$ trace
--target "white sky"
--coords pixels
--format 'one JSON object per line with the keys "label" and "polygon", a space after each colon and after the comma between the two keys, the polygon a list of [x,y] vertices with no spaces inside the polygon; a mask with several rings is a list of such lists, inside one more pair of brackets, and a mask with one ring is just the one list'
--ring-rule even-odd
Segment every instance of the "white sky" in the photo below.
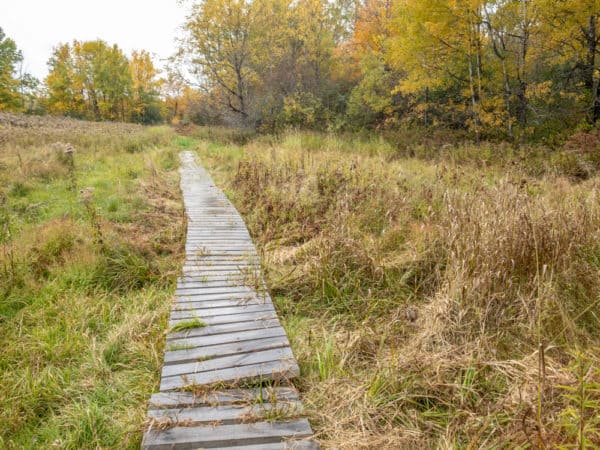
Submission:
{"label": "white sky", "polygon": [[47,74],[47,62],[51,55],[53,47],[60,43],[70,42],[74,39],[81,40],[103,39],[110,44],[116,43],[128,56],[132,51],[144,49],[155,55],[156,66],[163,67],[158,59],[168,57],[176,51],[175,37],[180,34],[177,29],[183,24],[187,7],[178,4],[177,0],[0,0],[0,26],[8,37],[12,38],[24,55],[24,69],[42,80]]}

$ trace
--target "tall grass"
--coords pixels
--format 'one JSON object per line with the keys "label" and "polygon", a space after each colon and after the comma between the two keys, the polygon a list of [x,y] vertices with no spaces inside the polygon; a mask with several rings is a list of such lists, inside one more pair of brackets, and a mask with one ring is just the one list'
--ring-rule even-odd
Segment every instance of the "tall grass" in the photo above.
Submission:
{"label": "tall grass", "polygon": [[[174,154],[177,150],[172,130],[116,124],[95,124],[55,118],[32,118],[2,114],[0,120],[0,302],[0,447],[20,449],[55,448],[139,448],[147,401],[158,382],[170,298],[182,252],[183,224]],[[64,147],[76,149],[67,159]]]}
{"label": "tall grass", "polygon": [[600,289],[600,182],[592,170],[584,180],[555,164],[536,170],[548,149],[535,149],[529,156],[507,149],[502,159],[492,156],[493,152],[460,145],[423,157],[424,150],[408,145],[398,148],[378,138],[356,138],[293,132],[277,137],[259,137],[241,146],[204,141],[198,152],[231,196],[264,251],[267,277],[303,371],[299,383],[318,435],[326,447],[355,448],[501,448],[600,445],[600,436],[593,406],[600,400],[598,389]]}

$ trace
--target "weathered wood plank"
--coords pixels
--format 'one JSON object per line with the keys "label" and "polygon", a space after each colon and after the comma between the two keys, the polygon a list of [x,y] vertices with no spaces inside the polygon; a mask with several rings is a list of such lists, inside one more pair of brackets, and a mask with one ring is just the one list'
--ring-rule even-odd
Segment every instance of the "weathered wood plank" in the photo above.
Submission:
{"label": "weathered wood plank", "polygon": [[200,277],[192,277],[185,279],[180,278],[177,285],[177,288],[183,288],[204,287],[209,288],[218,287],[229,288],[241,286],[244,287],[266,286],[262,279],[249,277],[240,277],[235,278],[229,277],[223,277],[220,279],[207,279]]}
{"label": "weathered wood plank", "polygon": [[209,288],[220,287],[224,288],[247,287],[253,287],[255,284],[251,284],[256,280],[245,279],[239,276],[238,279],[232,279],[224,278],[220,280],[205,280],[199,277],[193,277],[193,278],[185,280],[180,279],[177,284],[177,288],[204,287]]}
{"label": "weathered wood plank", "polygon": [[238,382],[243,379],[246,382],[253,382],[259,380],[287,380],[298,376],[299,370],[297,363],[294,360],[274,361],[251,365],[223,369],[180,376],[166,377],[162,377],[159,390],[163,391],[180,389],[196,385],[204,385],[218,383],[229,383]]}
{"label": "weathered wood plank", "polygon": [[174,304],[173,311],[181,311],[195,309],[199,310],[204,309],[209,309],[227,307],[233,307],[255,305],[259,305],[272,304],[268,299],[255,297],[248,297],[246,298],[232,298],[216,300],[185,301],[179,301]]}
{"label": "weathered wood plank", "polygon": [[[261,320],[276,319],[277,315],[275,311],[266,311],[264,312],[260,312],[239,314],[235,314],[220,316],[205,317],[200,320],[206,325],[217,325],[234,323],[239,322],[246,322],[254,320]],[[169,327],[172,327],[178,323],[189,319],[173,319],[169,321]]]}
{"label": "weathered wood plank", "polygon": [[[241,368],[244,366],[266,363],[273,361],[293,360],[293,355],[290,348],[287,346],[287,338],[274,338],[254,341],[249,341],[233,344],[225,344],[222,346],[230,346],[235,354],[226,356],[226,353],[209,359],[193,362],[180,362],[163,366],[162,377],[169,377],[190,374],[198,374],[204,372],[230,368]],[[261,345],[267,345],[267,349],[261,349]],[[249,349],[248,353],[237,353],[243,351]],[[262,344],[264,342],[270,343],[272,345]],[[276,348],[268,348],[274,346]]]}
{"label": "weathered wood plank", "polygon": [[197,425],[218,423],[223,425],[262,420],[272,411],[276,410],[277,414],[284,414],[289,417],[297,417],[302,411],[302,404],[298,401],[283,401],[275,403],[259,403],[255,400],[245,405],[243,404],[194,407],[174,409],[162,409],[150,410],[148,415],[152,419],[176,425],[183,422],[187,427]]}
{"label": "weathered wood plank", "polygon": [[261,312],[270,312],[275,310],[271,303],[264,303],[257,305],[249,305],[230,307],[225,307],[205,309],[192,309],[176,310],[172,311],[170,317],[172,320],[183,319],[191,319],[195,318],[204,319],[209,317]]}
{"label": "weathered wood plank", "polygon": [[190,337],[218,335],[228,333],[240,331],[263,330],[280,326],[279,322],[276,317],[272,319],[262,320],[254,320],[242,322],[219,324],[177,332],[173,332],[166,335],[167,341]]}
{"label": "weathered wood plank", "polygon": [[[167,366],[188,363],[194,363],[199,361],[234,355],[256,351],[262,351],[276,348],[289,347],[289,342],[284,334],[280,333],[277,335],[258,338],[252,340],[240,341],[210,345],[201,345],[183,349],[178,349],[182,344],[174,345],[173,350],[165,351],[163,371]],[[194,340],[199,338],[190,338]]]}
{"label": "weathered wood plank", "polygon": [[199,293],[204,295],[211,294],[222,294],[245,293],[251,293],[255,291],[251,287],[247,286],[229,287],[206,287],[198,286],[196,287],[190,287],[176,288],[175,294],[177,295],[180,293],[185,295],[187,293]]}
{"label": "weathered wood plank", "polygon": [[[282,327],[277,327],[239,331],[218,334],[199,336],[189,336],[179,339],[172,339],[168,342],[165,356],[170,356],[164,360],[169,361],[178,360],[180,355],[187,355],[190,350],[170,350],[173,346],[182,345],[190,346],[190,348],[203,347],[209,347],[217,345],[222,345],[232,343],[237,343],[245,341],[252,341],[257,339],[274,338],[272,337],[286,336],[285,331]],[[206,350],[205,354],[219,354],[213,352],[217,349]]]}
{"label": "weathered wood plank", "polygon": [[281,401],[291,401],[298,400],[298,393],[294,388],[288,387],[260,387],[249,389],[231,389],[199,394],[191,392],[163,392],[153,394],[150,401],[150,405],[151,409],[176,408],[236,404],[245,404],[258,401],[268,401],[273,397]]}
{"label": "weathered wood plank", "polygon": [[176,301],[177,303],[188,302],[195,302],[219,300],[240,300],[263,299],[268,296],[261,294],[260,296],[255,292],[240,291],[242,292],[209,293],[197,293],[181,295],[177,296]]}
{"label": "weathered wood plank", "polygon": [[210,450],[319,450],[319,446],[316,442],[309,440],[289,440],[285,442],[265,444],[236,446],[220,447],[215,447]]}
{"label": "weathered wood plank", "polygon": [[306,418],[285,422],[261,422],[249,424],[242,424],[224,425],[212,427],[208,426],[200,427],[174,427],[163,430],[152,430],[148,431],[142,444],[142,448],[146,450],[178,450],[194,448],[211,448],[252,445],[260,445],[281,442],[289,438],[299,439],[311,436],[312,431]]}

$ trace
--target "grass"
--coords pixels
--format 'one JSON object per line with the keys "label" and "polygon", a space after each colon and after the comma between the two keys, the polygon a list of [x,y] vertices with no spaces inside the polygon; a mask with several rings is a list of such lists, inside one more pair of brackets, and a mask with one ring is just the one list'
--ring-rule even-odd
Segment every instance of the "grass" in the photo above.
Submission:
{"label": "grass", "polygon": [[305,409],[324,448],[562,448],[600,445],[600,429],[596,419],[600,394],[597,389],[600,360],[600,180],[590,146],[578,148],[576,136],[562,148],[535,147],[516,149],[502,144],[484,143],[480,146],[448,142],[401,142],[375,137],[292,132],[276,136],[243,137],[238,140],[222,130],[188,132],[197,138],[198,154],[243,215],[263,257],[264,271],[302,372],[296,383],[302,391]]}
{"label": "grass", "polygon": [[[176,170],[177,145],[169,128],[147,128],[118,124],[95,124],[63,119],[0,115],[0,345],[0,447],[11,449],[64,448],[139,448],[148,399],[158,384],[168,312],[183,251],[184,227]],[[65,148],[73,148],[72,161],[65,157]]]}
{"label": "grass", "polygon": [[197,318],[193,318],[195,319],[186,320],[179,322],[171,327],[170,331],[175,332],[184,331],[196,328],[201,328],[206,326],[206,323]]}
{"label": "grass", "polygon": [[[185,128],[185,136],[176,136],[172,130],[0,114],[0,368],[0,448],[139,448],[148,399],[157,386],[171,298],[182,257],[185,227],[176,171],[178,150],[195,149],[243,215],[259,247],[265,275],[302,372],[295,382],[302,393],[304,408],[324,448],[592,448],[600,446],[600,326],[600,182],[595,133],[571,138],[563,148],[515,148],[499,144],[471,145],[401,134],[390,137],[289,132],[278,136],[255,136],[251,131]],[[183,388],[202,394],[214,389],[265,387],[274,382],[259,380]],[[198,319],[179,323],[186,329],[204,325]],[[272,419],[285,417],[288,412],[274,408]],[[259,280],[250,273],[243,279],[253,286]]]}

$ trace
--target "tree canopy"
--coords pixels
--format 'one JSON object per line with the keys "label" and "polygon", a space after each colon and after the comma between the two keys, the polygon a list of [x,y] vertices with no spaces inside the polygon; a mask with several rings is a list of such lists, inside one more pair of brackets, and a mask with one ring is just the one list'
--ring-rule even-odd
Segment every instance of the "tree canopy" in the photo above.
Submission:
{"label": "tree canopy", "polygon": [[407,123],[467,129],[477,138],[481,135],[513,138],[545,133],[554,128],[574,127],[582,121],[597,122],[600,118],[600,82],[598,54],[598,21],[600,9],[598,0],[431,0],[359,0],[340,2],[320,0],[206,0],[195,3],[185,26],[186,36],[180,54],[191,66],[207,99],[233,121],[260,126],[276,127],[284,125],[362,127],[392,127]]}

